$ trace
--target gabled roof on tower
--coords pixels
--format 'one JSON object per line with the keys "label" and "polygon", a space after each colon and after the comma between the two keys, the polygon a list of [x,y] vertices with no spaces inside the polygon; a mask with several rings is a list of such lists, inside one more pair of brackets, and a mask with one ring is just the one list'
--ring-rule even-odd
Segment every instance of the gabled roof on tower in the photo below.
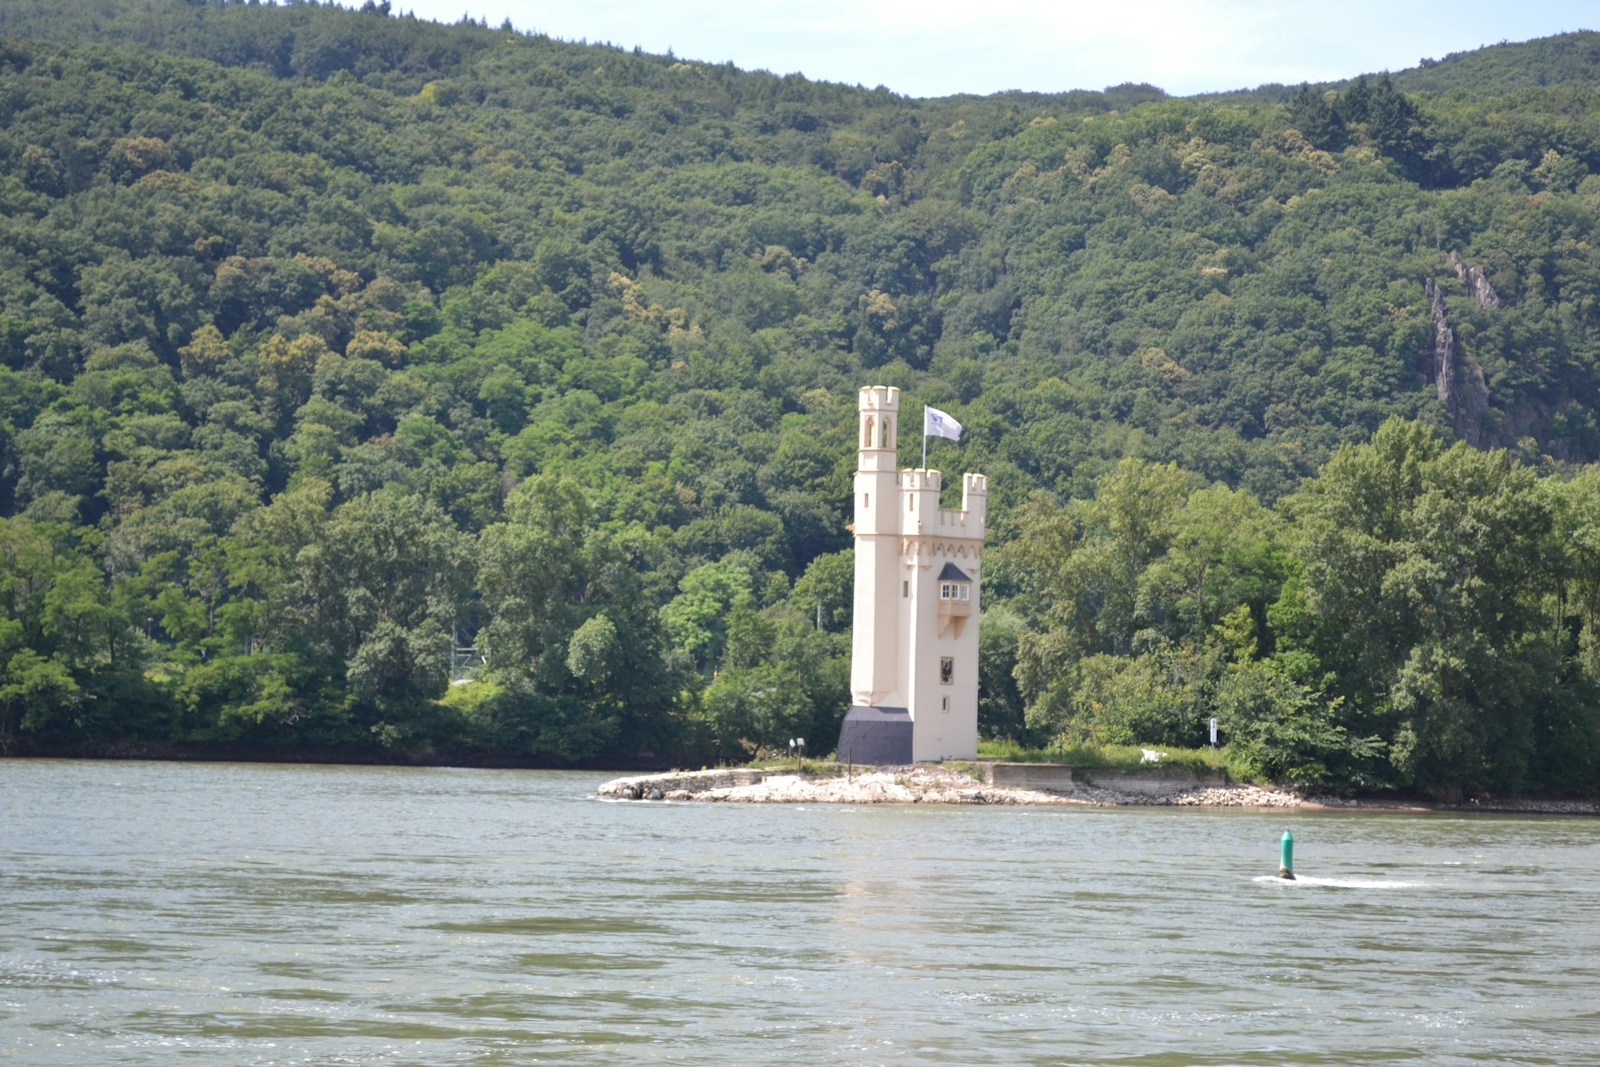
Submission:
{"label": "gabled roof on tower", "polygon": [[946,562],[936,580],[941,581],[959,581],[972,582],[972,578],[951,562]]}

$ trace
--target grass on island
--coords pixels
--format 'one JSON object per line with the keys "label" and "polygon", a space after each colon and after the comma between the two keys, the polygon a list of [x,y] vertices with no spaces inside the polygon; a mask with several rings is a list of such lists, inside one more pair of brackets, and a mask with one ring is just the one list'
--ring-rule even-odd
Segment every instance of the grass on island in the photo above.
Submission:
{"label": "grass on island", "polygon": [[[984,761],[1051,763],[1086,769],[1136,769],[1150,767],[1145,758],[1146,747],[1135,745],[1076,745],[1060,747],[1026,748],[1010,740],[988,740],[979,742],[978,759]],[[1231,763],[1225,749],[1154,746],[1148,750],[1159,753],[1159,765],[1181,767],[1201,774],[1226,773],[1235,780],[1247,779],[1249,775]]]}
{"label": "grass on island", "polygon": [[[801,774],[817,777],[840,777],[845,775],[849,769],[845,763],[835,762],[832,753],[815,758],[805,757],[798,764]],[[742,766],[776,772],[795,771],[798,766],[794,756],[784,757],[780,755],[766,756],[758,756]],[[858,764],[856,770],[863,769]]]}
{"label": "grass on island", "polygon": [[[1137,745],[1119,746],[1076,745],[1064,747],[1026,748],[1013,741],[979,741],[977,760],[947,760],[941,766],[982,779],[980,764],[988,762],[1050,763],[1085,769],[1148,769],[1152,765],[1145,760],[1145,748]],[[1249,774],[1231,764],[1223,749],[1157,747],[1151,750],[1160,753],[1159,765],[1179,767],[1200,774],[1224,773],[1234,781],[1250,780]],[[844,776],[850,768],[830,753],[819,757],[804,757],[798,765],[802,774],[818,777]],[[752,768],[778,772],[796,770],[797,764],[793,756],[766,753],[743,765]],[[856,771],[865,770],[865,765],[857,764]]]}

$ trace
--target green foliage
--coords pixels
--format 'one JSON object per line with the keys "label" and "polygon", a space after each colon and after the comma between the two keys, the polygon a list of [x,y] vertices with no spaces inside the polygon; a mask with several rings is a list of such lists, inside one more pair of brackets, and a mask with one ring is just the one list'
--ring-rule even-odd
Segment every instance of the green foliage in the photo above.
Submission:
{"label": "green foliage", "polygon": [[1486,787],[1518,789],[1526,778],[1542,694],[1559,692],[1559,671],[1546,620],[1544,597],[1557,573],[1549,503],[1531,472],[1502,452],[1478,452],[1461,443],[1446,450],[1435,433],[1419,426],[1392,421],[1382,426],[1369,445],[1345,449],[1291,503],[1302,531],[1307,589],[1324,631],[1317,645],[1361,716],[1394,732],[1394,767],[1413,784],[1437,792]]}
{"label": "green foliage", "polygon": [[719,759],[742,759],[763,748],[784,749],[789,738],[804,737],[813,753],[827,751],[834,744],[849,700],[847,663],[842,654],[847,646],[832,635],[811,629],[805,621],[785,617],[766,627],[768,640],[760,652],[718,673],[702,694],[701,718],[707,725]]}
{"label": "green foliage", "polygon": [[1019,615],[1004,607],[989,607],[983,611],[979,623],[979,686],[978,731],[981,739],[1015,738],[1021,740],[1035,737],[1026,722],[1025,705],[1016,678],[1019,640],[1025,631],[1025,623]]}
{"label": "green foliage", "polygon": [[[1010,740],[981,740],[978,753],[980,760],[1052,763],[1089,770],[1104,769],[1134,770],[1146,765],[1143,747],[1087,744],[1062,744],[1047,746],[1026,746]],[[1202,774],[1225,773],[1235,780],[1249,780],[1250,776],[1228,758],[1226,749],[1169,747],[1161,749],[1161,765],[1178,767]]]}
{"label": "green foliage", "polygon": [[[0,738],[142,736],[413,751],[494,747],[549,761],[742,753],[799,734],[824,744],[844,707],[852,574],[849,523],[857,387],[878,380],[956,412],[966,427],[958,464],[991,477],[979,715],[986,738],[1185,741],[1225,706],[1237,759],[1257,773],[1428,789],[1593,788],[1600,581],[1593,555],[1600,396],[1600,129],[1593,120],[1595,34],[1486,49],[1389,75],[1183,101],[1138,84],[1101,92],[924,100],[497,30],[314,4],[13,2],[0,17],[0,548]],[[484,696],[458,708],[447,685],[452,648],[488,656]]]}
{"label": "green foliage", "polygon": [[686,652],[702,671],[709,673],[722,662],[735,613],[750,610],[754,603],[751,577],[748,571],[731,562],[720,561],[703,565],[685,575],[679,586],[679,593],[661,609],[661,622],[674,646]]}
{"label": "green foliage", "polygon": [[1309,689],[1294,682],[1272,661],[1245,661],[1231,665],[1216,695],[1216,710],[1221,721],[1226,722],[1229,753],[1251,777],[1314,786],[1326,784],[1332,776],[1330,766],[1340,767],[1339,781],[1361,781],[1355,766],[1380,752],[1379,738],[1351,739],[1339,719],[1339,700],[1324,701]]}
{"label": "green foliage", "polygon": [[841,551],[815,557],[795,583],[791,600],[796,609],[807,617],[818,620],[820,628],[832,632],[838,632],[849,628],[853,614],[854,556],[853,551]]}
{"label": "green foliage", "polygon": [[[1102,481],[1103,498],[1060,511],[1037,499],[1021,517],[1025,541],[1010,548],[1028,563],[1035,627],[1018,638],[1017,676],[1030,730],[1063,743],[1182,744],[1215,716],[1241,773],[1301,783],[1409,787],[1446,798],[1476,789],[1574,788],[1576,766],[1593,767],[1596,736],[1588,702],[1592,684],[1584,524],[1592,505],[1586,480],[1544,482],[1505,453],[1446,443],[1428,426],[1390,419],[1367,444],[1345,447],[1275,515],[1240,493],[1197,489],[1184,501],[1150,492],[1130,511],[1123,488],[1141,471],[1125,468]],[[1135,517],[1150,515],[1130,539],[1137,552],[1114,548]]]}

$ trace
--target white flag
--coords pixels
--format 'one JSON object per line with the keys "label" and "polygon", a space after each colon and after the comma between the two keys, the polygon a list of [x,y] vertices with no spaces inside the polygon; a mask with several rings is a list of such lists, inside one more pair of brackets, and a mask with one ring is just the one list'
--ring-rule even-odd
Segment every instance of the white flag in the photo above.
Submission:
{"label": "white flag", "polygon": [[924,412],[924,436],[936,436],[952,440],[959,441],[962,428],[961,424],[945,412],[925,405]]}

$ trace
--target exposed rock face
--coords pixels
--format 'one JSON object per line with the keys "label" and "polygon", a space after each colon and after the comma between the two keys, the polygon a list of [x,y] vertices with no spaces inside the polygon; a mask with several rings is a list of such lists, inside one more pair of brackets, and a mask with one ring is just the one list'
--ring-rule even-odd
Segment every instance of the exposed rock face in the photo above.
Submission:
{"label": "exposed rock face", "polygon": [[1439,401],[1453,413],[1455,400],[1454,338],[1453,331],[1447,324],[1442,294],[1436,282],[1430,277],[1425,280],[1425,295],[1428,302],[1432,321],[1431,341],[1425,351],[1426,359],[1425,372],[1436,388]]}
{"label": "exposed rock face", "polygon": [[[1462,381],[1458,384],[1453,331],[1447,323],[1443,295],[1434,279],[1426,278],[1425,287],[1433,327],[1430,340],[1423,353],[1422,368],[1425,379],[1434,384],[1440,401],[1450,415],[1458,434],[1475,448],[1483,444],[1482,416],[1487,407],[1488,392],[1481,368],[1468,358],[1463,360]],[[1498,298],[1484,279],[1483,285],[1498,306]]]}
{"label": "exposed rock face", "polygon": [[1484,271],[1479,267],[1472,267],[1465,264],[1453,250],[1447,257],[1447,261],[1457,275],[1464,283],[1468,294],[1476,300],[1480,307],[1487,309],[1500,307],[1501,302],[1497,293],[1487,279]]}

